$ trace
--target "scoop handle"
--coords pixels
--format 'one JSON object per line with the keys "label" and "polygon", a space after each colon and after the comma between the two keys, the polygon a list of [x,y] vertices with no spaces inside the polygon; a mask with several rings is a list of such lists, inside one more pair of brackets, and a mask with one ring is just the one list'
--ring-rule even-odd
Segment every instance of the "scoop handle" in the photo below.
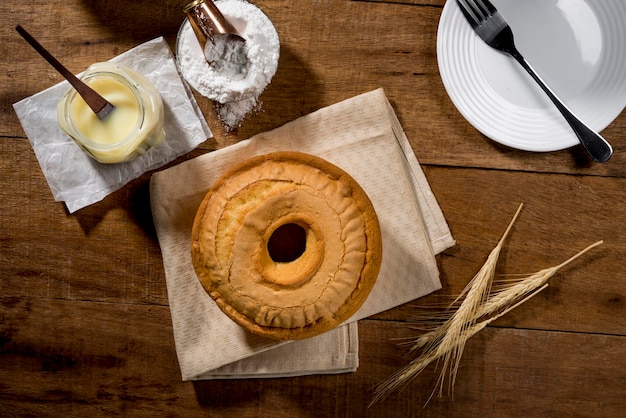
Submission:
{"label": "scoop handle", "polygon": [[79,79],[70,71],[64,66],[34,38],[20,25],[16,25],[16,30],[37,52],[61,74],[77,91],[98,117],[100,119],[102,119],[115,107],[102,96]]}

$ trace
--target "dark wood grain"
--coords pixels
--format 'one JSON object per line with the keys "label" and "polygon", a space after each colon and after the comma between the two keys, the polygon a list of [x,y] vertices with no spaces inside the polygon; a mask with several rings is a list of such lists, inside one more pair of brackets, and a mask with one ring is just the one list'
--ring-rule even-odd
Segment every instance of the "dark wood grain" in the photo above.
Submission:
{"label": "dark wood grain", "polygon": [[[282,42],[278,73],[262,96],[263,111],[250,117],[237,131],[224,131],[209,100],[195,96],[216,137],[172,165],[276,127],[312,111],[379,87],[385,89],[448,221],[457,244],[437,257],[443,288],[434,294],[359,322],[360,366],[356,373],[276,379],[182,382],[177,361],[161,254],[149,209],[149,172],[94,205],[69,215],[61,203],[55,202],[33,151],[11,105],[62,80],[12,29],[20,23],[36,29],[40,42],[54,46],[55,55],[76,74],[94,62],[108,59],[156,36],[164,36],[173,50],[185,3],[171,0],[153,2],[29,0],[3,2],[0,11],[0,113],[0,416],[104,416],[379,417],[622,416],[626,405],[626,281],[626,230],[622,218],[626,210],[626,118],[622,113],[602,134],[614,144],[615,156],[606,164],[590,163],[579,147],[557,152],[537,154],[504,148],[481,135],[459,114],[445,92],[437,67],[436,34],[444,0],[423,1],[263,0],[255,2],[273,20]],[[432,365],[406,388],[368,409],[372,389],[408,361],[395,340],[415,335],[409,324],[416,309],[458,294],[482,265],[521,202],[525,205],[503,251],[497,270],[499,278],[533,272],[557,264],[600,239],[605,243],[561,270],[550,280],[548,288],[471,339],[466,348],[453,393],[429,400],[440,372]]]}

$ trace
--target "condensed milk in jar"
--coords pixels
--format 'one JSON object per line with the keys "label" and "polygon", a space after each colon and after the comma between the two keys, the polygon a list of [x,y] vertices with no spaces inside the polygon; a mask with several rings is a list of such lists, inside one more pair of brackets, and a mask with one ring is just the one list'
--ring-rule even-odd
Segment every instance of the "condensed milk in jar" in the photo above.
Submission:
{"label": "condensed milk in jar", "polygon": [[86,152],[96,160],[102,163],[118,163],[128,161],[146,153],[150,149],[163,141],[165,134],[163,129],[164,123],[164,110],[161,96],[150,81],[146,77],[131,69],[114,63],[104,62],[91,65],[81,76],[82,80],[116,107],[101,121],[73,87],[62,99],[57,106],[58,125]]}

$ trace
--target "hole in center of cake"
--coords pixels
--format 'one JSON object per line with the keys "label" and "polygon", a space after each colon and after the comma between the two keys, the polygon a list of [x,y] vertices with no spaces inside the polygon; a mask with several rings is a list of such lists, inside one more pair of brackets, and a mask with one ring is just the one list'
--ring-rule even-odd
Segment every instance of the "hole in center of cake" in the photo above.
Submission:
{"label": "hole in center of cake", "polygon": [[306,251],[306,245],[307,233],[304,227],[295,223],[287,223],[277,228],[269,238],[267,246],[269,255],[274,262],[291,262],[296,260]]}

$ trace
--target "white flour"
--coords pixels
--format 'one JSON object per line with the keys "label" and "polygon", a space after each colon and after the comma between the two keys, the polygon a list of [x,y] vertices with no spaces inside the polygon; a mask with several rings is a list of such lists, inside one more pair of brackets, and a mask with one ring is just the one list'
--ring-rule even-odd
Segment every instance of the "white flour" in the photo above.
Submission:
{"label": "white flour", "polygon": [[[215,2],[222,13],[238,31],[245,40],[245,48],[247,59],[242,59],[240,51],[236,50],[237,44],[224,45],[223,39],[216,39],[215,47],[207,41],[207,51],[214,59],[212,63],[208,63],[190,24],[186,19],[179,32],[177,44],[177,59],[181,72],[189,84],[199,93],[216,102],[216,108],[219,117],[228,131],[239,126],[249,113],[260,110],[259,97],[270,82],[277,69],[280,47],[278,35],[271,21],[258,7],[243,0],[221,0]],[[235,57],[234,62],[226,57]]]}
{"label": "white flour", "polygon": [[218,74],[227,74],[233,80],[239,80],[244,78],[248,75],[249,65],[248,54],[246,42],[237,37],[227,34],[218,34],[214,36],[214,42],[207,42],[205,48],[205,57],[211,68]]}

